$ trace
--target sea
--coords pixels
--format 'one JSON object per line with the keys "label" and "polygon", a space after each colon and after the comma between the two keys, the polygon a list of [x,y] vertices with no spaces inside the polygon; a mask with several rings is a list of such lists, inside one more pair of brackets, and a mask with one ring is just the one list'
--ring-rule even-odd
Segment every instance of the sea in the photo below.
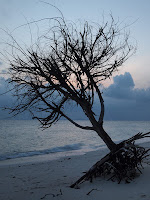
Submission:
{"label": "sea", "polygon": [[[66,120],[61,120],[51,126],[50,128],[44,129],[41,128],[39,122],[35,120],[0,120],[0,165],[6,163],[13,163],[21,161],[30,162],[34,160],[39,161],[46,159],[54,160],[64,156],[85,154],[85,153],[98,150],[102,148],[106,148],[106,146],[96,132],[88,130],[84,130],[76,127],[72,124]],[[104,121],[104,127],[106,131],[110,136],[114,142],[118,143],[123,140],[128,138],[139,132],[145,133],[150,131],[150,121]],[[77,120],[76,122],[80,124],[85,126],[90,125],[89,121],[83,120]],[[150,141],[150,138],[147,138],[137,142]]]}

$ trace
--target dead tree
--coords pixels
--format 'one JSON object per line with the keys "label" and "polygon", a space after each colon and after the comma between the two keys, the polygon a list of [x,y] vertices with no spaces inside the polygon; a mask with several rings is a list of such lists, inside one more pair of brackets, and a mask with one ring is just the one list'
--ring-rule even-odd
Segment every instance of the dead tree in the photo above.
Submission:
{"label": "dead tree", "polygon": [[[103,127],[104,111],[104,102],[100,85],[103,81],[110,78],[113,74],[133,53],[135,49],[129,43],[129,34],[127,34],[119,28],[118,23],[116,23],[112,17],[110,23],[103,23],[103,25],[91,25],[87,22],[80,28],[73,24],[67,24],[63,17],[54,19],[55,20],[55,24],[43,38],[45,39],[45,46],[40,47],[39,43],[31,48],[31,47],[24,52],[20,46],[15,47],[20,51],[17,56],[13,55],[13,59],[10,63],[10,84],[14,85],[15,94],[18,100],[16,105],[11,109],[11,113],[18,114],[26,110],[32,112],[34,118],[38,119],[41,123],[43,127],[49,127],[63,117],[79,128],[89,130],[95,131],[105,143],[110,150],[110,154],[99,163],[101,164],[96,164],[93,174],[87,174],[79,181],[71,186],[73,187],[78,184],[84,179],[90,179],[98,174],[102,174],[104,170],[100,166],[112,159],[121,148],[125,147],[125,141],[119,145],[115,144]],[[65,112],[65,108],[69,102],[73,102],[78,106],[80,106],[90,122],[91,126],[82,126],[68,116]],[[100,112],[98,117],[94,114],[93,107],[95,100],[95,96],[97,96],[100,104]],[[121,153],[116,155],[121,158]],[[38,111],[40,115],[37,114]]]}

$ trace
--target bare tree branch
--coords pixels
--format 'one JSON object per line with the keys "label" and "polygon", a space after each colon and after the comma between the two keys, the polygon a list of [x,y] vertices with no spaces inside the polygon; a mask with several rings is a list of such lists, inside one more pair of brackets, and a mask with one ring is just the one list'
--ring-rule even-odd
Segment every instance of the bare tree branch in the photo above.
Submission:
{"label": "bare tree branch", "polygon": [[[11,110],[12,113],[17,114],[26,110],[32,112],[34,118],[37,118],[41,123],[43,127],[48,127],[59,120],[62,117],[64,117],[76,126],[83,129],[91,130],[95,130],[107,145],[109,149],[113,149],[115,145],[103,128],[104,108],[104,102],[99,85],[102,81],[110,78],[115,71],[133,54],[134,48],[128,44],[129,36],[130,35],[121,33],[117,23],[116,24],[112,16],[111,19],[111,23],[107,23],[94,27],[87,22],[84,23],[81,30],[74,24],[67,24],[61,12],[61,18],[54,18],[55,25],[51,27],[47,33],[40,38],[37,45],[33,49],[33,47],[24,51],[19,45],[16,40],[13,40],[15,49],[20,50],[19,55],[13,55],[13,60],[9,63],[11,64],[10,73],[11,81],[9,82],[14,84],[15,95],[18,99],[17,104]],[[88,118],[92,126],[82,126],[73,120],[65,113],[65,109],[70,102],[72,102],[78,106],[80,106],[84,113]],[[96,96],[98,96],[101,109],[98,121],[96,118],[93,108]],[[45,44],[44,48],[40,48],[40,39],[42,44],[44,39]],[[44,113],[41,117],[36,113]]]}

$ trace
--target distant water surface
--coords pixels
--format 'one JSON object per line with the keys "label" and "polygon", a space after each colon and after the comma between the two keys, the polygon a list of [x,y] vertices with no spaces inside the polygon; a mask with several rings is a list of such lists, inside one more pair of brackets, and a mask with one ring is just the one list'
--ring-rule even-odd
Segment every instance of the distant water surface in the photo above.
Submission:
{"label": "distant water surface", "polygon": [[[65,120],[61,120],[55,124],[50,128],[42,130],[38,122],[34,120],[0,120],[0,163],[4,160],[11,159],[44,155],[48,155],[50,156],[61,152],[61,156],[63,156],[68,152],[76,152],[76,154],[82,153],[99,149],[105,146],[102,140],[97,136],[96,132],[85,130],[79,129],[69,122]],[[122,140],[127,139],[133,135],[139,132],[146,132],[150,131],[150,121],[105,121],[104,124],[105,129],[109,134],[113,140],[113,141],[118,142]],[[80,125],[90,125],[88,121],[85,120],[77,121]]]}

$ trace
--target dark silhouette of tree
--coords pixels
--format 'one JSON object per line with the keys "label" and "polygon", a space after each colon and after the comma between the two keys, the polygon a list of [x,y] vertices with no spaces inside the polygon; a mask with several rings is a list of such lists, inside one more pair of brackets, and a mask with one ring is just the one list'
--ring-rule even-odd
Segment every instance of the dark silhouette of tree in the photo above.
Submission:
{"label": "dark silhouette of tree", "polygon": [[[135,48],[129,45],[129,35],[119,28],[119,23],[116,23],[111,16],[111,23],[103,23],[103,25],[93,24],[93,26],[86,22],[80,28],[72,23],[67,24],[63,17],[61,18],[54,18],[55,24],[40,40],[44,38],[46,42],[44,46],[36,45],[25,51],[18,45],[19,53],[17,56],[13,55],[13,60],[11,61],[10,74],[10,83],[14,85],[15,95],[17,98],[17,104],[10,111],[16,115],[26,110],[30,110],[33,114],[33,118],[37,118],[41,123],[43,127],[49,127],[63,117],[79,128],[89,130],[95,131],[105,143],[111,152],[103,159],[95,165],[94,172],[88,174],[88,173],[72,186],[73,187],[84,179],[90,179],[98,173],[97,169],[104,163],[112,158],[114,159],[112,154],[122,148],[125,142],[123,142],[118,145],[115,144],[103,127],[104,111],[104,102],[100,85],[103,81],[109,79],[113,74],[134,52]],[[90,126],[83,126],[74,121],[65,113],[65,109],[70,102],[74,102],[76,105],[81,107],[91,124]],[[93,110],[94,101],[97,96],[100,104],[100,111],[99,116],[96,116]],[[103,165],[105,170],[109,171],[107,166]],[[136,147],[131,150],[136,152]],[[128,142],[132,143],[134,141],[128,140]],[[37,112],[42,113],[46,114],[37,114]],[[119,176],[119,180],[123,178],[118,175]],[[137,139],[139,135],[138,136],[133,139]],[[116,154],[120,156],[122,154]]]}
{"label": "dark silhouette of tree", "polygon": [[[58,21],[57,25],[51,29],[50,36],[46,36],[48,41],[48,52],[45,52],[40,49],[35,50],[31,49],[26,52],[23,52],[24,58],[20,56],[15,58],[11,63],[11,67],[10,71],[11,75],[11,83],[15,83],[16,94],[18,98],[18,105],[12,110],[14,113],[18,113],[28,109],[34,109],[42,112],[46,112],[48,116],[41,117],[33,116],[41,122],[44,127],[48,127],[63,117],[67,119],[76,126],[83,129],[92,130],[96,131],[98,134],[104,141],[111,151],[115,146],[108,134],[103,130],[104,106],[104,102],[99,85],[102,81],[108,79],[112,74],[115,71],[122,65],[129,56],[133,48],[128,43],[128,35],[126,35],[123,41],[117,41],[120,35],[120,31],[112,18],[112,21],[110,25],[107,23],[102,26],[95,28],[91,26],[86,22],[83,26],[82,30],[79,31],[77,27],[72,24],[69,28],[64,21],[65,20]],[[85,127],[78,124],[66,115],[64,109],[65,105],[70,101],[74,101],[77,105],[81,107],[83,111],[91,123],[91,127]],[[92,111],[95,98],[95,95],[98,95],[101,107],[101,111],[98,120],[96,120],[93,110]]]}

